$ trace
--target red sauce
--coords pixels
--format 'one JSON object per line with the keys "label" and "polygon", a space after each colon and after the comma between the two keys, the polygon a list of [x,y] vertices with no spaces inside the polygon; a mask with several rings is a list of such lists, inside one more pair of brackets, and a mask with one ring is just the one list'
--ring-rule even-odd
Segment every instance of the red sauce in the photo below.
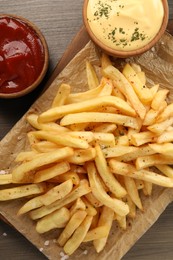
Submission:
{"label": "red sauce", "polygon": [[7,94],[21,91],[29,86],[37,79],[43,68],[44,62],[44,49],[42,43],[37,34],[32,28],[22,21],[18,19],[9,17],[1,17],[0,20],[0,93],[7,93]]}

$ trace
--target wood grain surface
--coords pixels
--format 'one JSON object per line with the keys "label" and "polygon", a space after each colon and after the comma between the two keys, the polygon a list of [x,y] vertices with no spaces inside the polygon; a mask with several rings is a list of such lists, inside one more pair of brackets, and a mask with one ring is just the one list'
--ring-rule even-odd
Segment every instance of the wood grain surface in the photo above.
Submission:
{"label": "wood grain surface", "polygon": [[[87,34],[81,29],[82,23],[82,10],[83,0],[75,0],[71,1],[67,0],[24,0],[26,1],[18,0],[14,1],[10,0],[0,0],[0,13],[9,13],[23,16],[32,21],[39,27],[45,36],[49,47],[50,59],[49,70],[44,81],[36,91],[26,96],[25,98],[13,100],[0,100],[0,139],[2,139],[5,135],[27,110],[39,95],[45,86],[49,84],[52,79],[70,60],[76,51],[82,47],[87,41]],[[163,260],[173,260],[173,203],[166,210],[159,219],[153,226],[135,245],[126,255],[122,260]],[[0,259],[5,260],[17,259],[26,260],[32,259],[35,260],[47,259],[23,237],[11,227],[1,220],[0,221]],[[170,13],[170,18],[173,19],[173,0],[169,1]],[[173,20],[170,20],[168,28],[173,35]],[[69,45],[71,41],[78,32],[78,37]],[[59,61],[59,66],[53,71]],[[115,255],[114,260],[117,260]],[[61,58],[63,54],[63,60]]]}

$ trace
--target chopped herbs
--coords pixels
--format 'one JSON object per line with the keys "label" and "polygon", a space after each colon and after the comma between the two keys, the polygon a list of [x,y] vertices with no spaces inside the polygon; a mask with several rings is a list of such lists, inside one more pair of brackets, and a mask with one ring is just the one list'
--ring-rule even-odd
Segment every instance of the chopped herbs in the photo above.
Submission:
{"label": "chopped herbs", "polygon": [[98,3],[98,7],[96,12],[95,10],[94,16],[98,18],[96,19],[98,19],[103,16],[107,18],[107,19],[109,18],[109,14],[112,9],[111,5],[110,5],[106,3],[101,2],[103,1],[99,1]]}
{"label": "chopped herbs", "polygon": [[139,31],[139,28],[135,28],[135,29],[131,37],[131,42],[139,40],[143,40],[142,41],[146,39],[147,36]]}

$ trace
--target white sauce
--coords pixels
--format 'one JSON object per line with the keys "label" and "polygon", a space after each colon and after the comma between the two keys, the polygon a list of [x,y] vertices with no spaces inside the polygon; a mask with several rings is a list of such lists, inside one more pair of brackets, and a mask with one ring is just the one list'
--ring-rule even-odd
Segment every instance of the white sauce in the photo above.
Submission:
{"label": "white sauce", "polygon": [[138,49],[144,46],[148,43],[155,37],[159,30],[162,24],[164,14],[164,10],[163,5],[161,0],[89,0],[87,8],[87,17],[89,25],[92,31],[97,38],[104,44],[114,49],[127,51],[134,50]]}

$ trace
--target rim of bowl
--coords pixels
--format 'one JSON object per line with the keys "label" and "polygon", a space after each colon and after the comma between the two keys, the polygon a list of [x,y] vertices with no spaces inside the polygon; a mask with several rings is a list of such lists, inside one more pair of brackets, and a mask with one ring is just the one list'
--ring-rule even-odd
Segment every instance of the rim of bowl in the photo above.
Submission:
{"label": "rim of bowl", "polygon": [[41,41],[42,44],[44,49],[44,62],[43,67],[41,72],[35,81],[29,86],[22,90],[18,92],[10,93],[0,93],[0,98],[10,99],[11,98],[17,98],[25,95],[29,93],[33,90],[40,84],[44,77],[46,73],[48,68],[49,58],[49,53],[48,46],[46,40],[44,36],[40,30],[34,23],[27,19],[21,16],[16,15],[14,14],[10,14],[2,13],[1,15],[0,13],[0,18],[5,17],[7,17],[17,19],[22,22],[23,22],[34,30]]}
{"label": "rim of bowl", "polygon": [[150,49],[159,41],[161,37],[164,33],[166,29],[168,23],[169,17],[169,9],[167,0],[162,0],[162,2],[164,10],[164,15],[161,27],[160,28],[160,29],[156,35],[149,43],[142,47],[138,49],[130,51],[122,51],[116,50],[106,45],[99,40],[92,31],[89,25],[87,18],[87,7],[89,0],[84,0],[83,9],[83,21],[86,29],[90,37],[94,43],[98,46],[104,51],[108,54],[112,56],[122,58],[126,58],[142,54]]}

